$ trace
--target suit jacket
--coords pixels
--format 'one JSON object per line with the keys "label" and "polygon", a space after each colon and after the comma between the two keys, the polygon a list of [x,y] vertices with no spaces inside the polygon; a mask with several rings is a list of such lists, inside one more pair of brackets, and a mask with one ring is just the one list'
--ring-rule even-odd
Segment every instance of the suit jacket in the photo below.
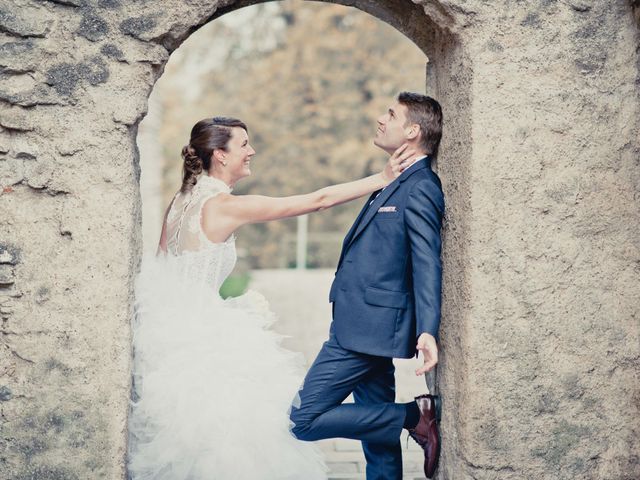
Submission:
{"label": "suit jacket", "polygon": [[425,331],[437,339],[440,320],[441,292],[441,228],[444,211],[444,198],[439,177],[430,169],[430,158],[426,157],[412,165],[378,195],[374,192],[363,208],[344,240],[339,262],[328,300],[333,303],[333,318],[331,329],[342,347],[358,352],[386,357],[409,358],[417,354],[416,345],[418,336]]}

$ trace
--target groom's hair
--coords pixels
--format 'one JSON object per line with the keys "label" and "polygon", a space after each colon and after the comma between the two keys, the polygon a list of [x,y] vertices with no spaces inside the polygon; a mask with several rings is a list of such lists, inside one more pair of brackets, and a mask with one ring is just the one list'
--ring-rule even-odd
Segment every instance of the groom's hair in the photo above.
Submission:
{"label": "groom's hair", "polygon": [[408,111],[407,124],[419,124],[421,136],[420,144],[424,149],[426,154],[436,158],[442,134],[442,110],[440,104],[434,99],[428,96],[416,93],[408,92],[401,92],[398,96],[398,102],[407,107]]}

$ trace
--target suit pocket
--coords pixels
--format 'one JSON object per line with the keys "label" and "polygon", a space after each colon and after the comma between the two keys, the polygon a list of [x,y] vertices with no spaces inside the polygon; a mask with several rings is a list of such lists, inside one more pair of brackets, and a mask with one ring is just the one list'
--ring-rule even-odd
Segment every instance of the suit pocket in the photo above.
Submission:
{"label": "suit pocket", "polygon": [[408,293],[387,290],[374,287],[366,287],[365,292],[364,299],[367,304],[400,309],[405,309],[407,305],[409,296]]}

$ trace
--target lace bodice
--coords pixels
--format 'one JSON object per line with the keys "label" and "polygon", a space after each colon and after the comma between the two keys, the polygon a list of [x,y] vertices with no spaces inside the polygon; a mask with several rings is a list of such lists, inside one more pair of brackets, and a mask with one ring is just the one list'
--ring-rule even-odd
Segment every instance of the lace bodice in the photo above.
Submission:
{"label": "lace bodice", "polygon": [[182,277],[187,281],[209,286],[217,292],[224,281],[234,268],[237,259],[235,247],[235,239],[233,235],[224,242],[213,243],[207,238],[202,228],[202,209],[205,202],[219,193],[229,193],[232,189],[219,179],[204,174],[199,176],[197,182],[190,192],[184,193],[178,192],[171,203],[166,222],[167,260],[174,262]]}

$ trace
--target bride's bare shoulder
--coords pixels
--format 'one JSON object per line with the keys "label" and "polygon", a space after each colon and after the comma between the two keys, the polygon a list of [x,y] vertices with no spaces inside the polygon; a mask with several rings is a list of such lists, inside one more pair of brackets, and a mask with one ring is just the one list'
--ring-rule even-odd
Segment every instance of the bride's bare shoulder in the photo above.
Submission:
{"label": "bride's bare shoulder", "polygon": [[202,206],[201,223],[202,228],[206,236],[214,243],[226,241],[238,226],[235,217],[232,205],[228,202],[233,202],[235,196],[228,193],[220,193],[206,200]]}
{"label": "bride's bare shoulder", "polygon": [[217,212],[221,209],[226,208],[230,204],[234,202],[236,196],[230,193],[221,192],[205,200],[202,206],[203,214],[213,213]]}

